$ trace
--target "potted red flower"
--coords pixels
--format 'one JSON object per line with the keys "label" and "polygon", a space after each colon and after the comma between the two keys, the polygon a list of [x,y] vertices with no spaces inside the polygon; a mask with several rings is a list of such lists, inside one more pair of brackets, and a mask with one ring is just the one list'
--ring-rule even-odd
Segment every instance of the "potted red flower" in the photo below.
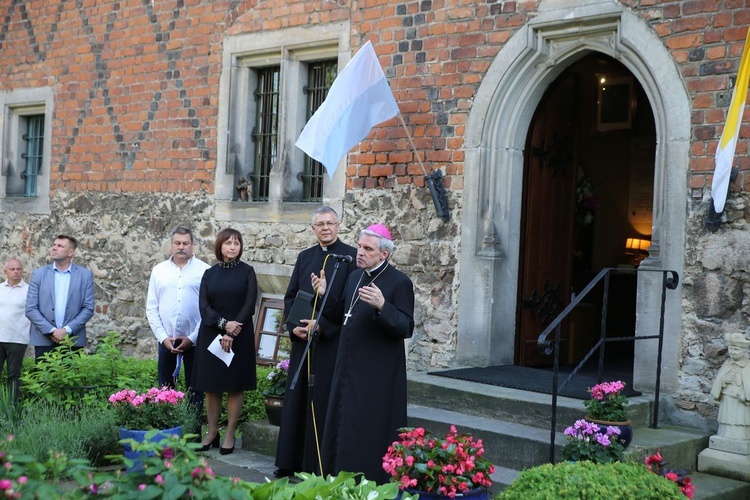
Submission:
{"label": "potted red flower", "polygon": [[687,498],[692,499],[695,492],[695,487],[686,471],[682,469],[675,469],[667,468],[666,464],[661,455],[661,450],[657,450],[653,455],[646,457],[645,462],[646,468],[658,475],[660,475],[668,480],[675,482],[679,486],[681,491]]}
{"label": "potted red flower", "polygon": [[493,484],[490,476],[495,470],[493,465],[484,455],[484,448],[481,439],[475,440],[471,435],[458,433],[456,427],[452,425],[448,434],[443,438],[436,437],[423,428],[400,428],[399,440],[392,443],[383,459],[383,469],[391,475],[391,481],[398,483],[401,490],[419,494],[421,498],[444,498],[469,497],[477,499],[489,499],[487,489]]}

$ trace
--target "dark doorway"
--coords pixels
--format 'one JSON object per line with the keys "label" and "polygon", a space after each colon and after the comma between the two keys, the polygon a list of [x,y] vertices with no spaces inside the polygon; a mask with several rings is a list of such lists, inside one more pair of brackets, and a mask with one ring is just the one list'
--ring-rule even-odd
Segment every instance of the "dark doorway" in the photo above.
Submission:
{"label": "dark doorway", "polygon": [[[642,88],[629,70],[612,58],[593,52],[564,71],[549,88],[541,101],[531,122],[525,152],[523,204],[522,208],[515,363],[524,366],[549,366],[552,358],[537,353],[536,340],[544,329],[570,301],[572,295],[580,292],[601,269],[607,267],[635,267],[646,254],[651,231],[655,145],[656,138],[653,114]],[[601,289],[569,315],[562,328],[561,363],[574,365],[586,354],[601,333]],[[634,336],[636,293],[635,275],[627,274],[613,278],[610,288],[607,328],[607,336]],[[633,343],[617,343],[607,345],[607,363],[632,367]],[[641,240],[640,247],[626,249],[627,239]]]}

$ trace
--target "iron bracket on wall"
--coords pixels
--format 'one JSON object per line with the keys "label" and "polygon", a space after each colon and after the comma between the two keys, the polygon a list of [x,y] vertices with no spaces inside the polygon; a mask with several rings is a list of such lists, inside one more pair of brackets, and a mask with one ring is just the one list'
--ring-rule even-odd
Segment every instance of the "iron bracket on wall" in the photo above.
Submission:
{"label": "iron bracket on wall", "polygon": [[443,183],[443,178],[441,170],[436,169],[425,176],[436,211],[438,217],[445,221],[450,220],[450,211],[448,207],[447,197],[447,193]]}

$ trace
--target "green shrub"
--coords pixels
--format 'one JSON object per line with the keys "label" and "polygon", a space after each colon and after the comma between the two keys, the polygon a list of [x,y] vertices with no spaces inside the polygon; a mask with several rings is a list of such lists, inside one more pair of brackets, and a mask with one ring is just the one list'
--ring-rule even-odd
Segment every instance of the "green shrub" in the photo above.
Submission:
{"label": "green shrub", "polygon": [[[359,479],[357,474],[343,472],[337,476],[325,478],[304,474],[300,483],[290,484],[287,478],[262,484],[247,482],[234,478],[216,475],[207,464],[204,457],[197,455],[194,449],[199,445],[187,443],[186,439],[174,437],[160,442],[131,443],[134,450],[154,454],[143,459],[145,467],[142,473],[96,472],[80,461],[71,460],[66,455],[57,453],[42,461],[19,455],[14,448],[15,442],[0,438],[0,479],[22,498],[86,498],[90,496],[109,498],[181,498],[212,499],[216,498],[297,499],[329,498],[357,500],[395,499],[399,485],[391,483],[380,486],[373,482]],[[69,481],[66,489],[57,484],[60,479]],[[405,494],[404,500],[414,498]],[[43,481],[44,476],[54,480]],[[123,456],[117,458],[125,463]]]}
{"label": "green shrub", "polygon": [[120,450],[118,429],[114,421],[114,416],[111,410],[102,410],[85,407],[73,412],[52,403],[39,401],[24,408],[15,419],[3,421],[0,430],[3,436],[12,435],[14,450],[23,455],[29,456],[40,462],[44,461],[51,452],[61,453],[73,459],[85,459],[97,465],[106,463],[104,457]]}
{"label": "green shrub", "polygon": [[154,386],[157,379],[156,361],[152,359],[146,360],[125,357],[118,348],[122,336],[115,332],[109,332],[101,341],[94,353],[88,355],[82,350],[72,350],[71,345],[64,345],[48,353],[29,369],[25,370],[21,377],[24,404],[40,400],[57,403],[68,409],[73,409],[83,405],[103,409],[109,405],[107,398],[110,394],[125,387],[140,391]]}
{"label": "green shrub", "polygon": [[597,500],[605,498],[609,500],[642,500],[646,499],[663,500],[685,500],[677,484],[653,473],[638,463],[617,463],[598,464],[585,461],[570,463],[546,464],[523,471],[517,479],[497,496],[495,500]]}

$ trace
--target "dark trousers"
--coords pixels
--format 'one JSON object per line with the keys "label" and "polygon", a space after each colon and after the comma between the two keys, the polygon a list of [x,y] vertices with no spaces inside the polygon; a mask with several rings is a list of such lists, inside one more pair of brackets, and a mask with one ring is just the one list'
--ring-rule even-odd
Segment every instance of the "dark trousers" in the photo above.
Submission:
{"label": "dark trousers", "polygon": [[[185,387],[187,388],[188,400],[195,409],[198,416],[198,422],[200,422],[203,410],[203,403],[204,397],[202,392],[195,391],[192,386],[192,372],[195,348],[193,347],[186,352],[182,354],[183,357],[181,370],[184,374]],[[159,387],[167,386],[171,388],[175,387],[176,380],[173,375],[177,365],[177,355],[169,351],[163,344],[159,344],[158,349],[158,379]],[[189,432],[199,433],[200,429],[195,430],[189,430]]]}
{"label": "dark trousers", "polygon": [[22,369],[23,359],[28,345],[24,344],[7,342],[0,342],[0,372],[2,371],[7,361],[7,381],[8,393],[11,397],[13,402],[18,401],[20,390],[20,377]]}
{"label": "dark trousers", "polygon": [[[54,344],[47,346],[34,346],[35,354],[34,352],[35,358],[35,362],[38,362],[40,357],[49,352],[59,347],[59,344]],[[82,346],[73,346],[70,348],[74,351],[79,350],[83,348]]]}

